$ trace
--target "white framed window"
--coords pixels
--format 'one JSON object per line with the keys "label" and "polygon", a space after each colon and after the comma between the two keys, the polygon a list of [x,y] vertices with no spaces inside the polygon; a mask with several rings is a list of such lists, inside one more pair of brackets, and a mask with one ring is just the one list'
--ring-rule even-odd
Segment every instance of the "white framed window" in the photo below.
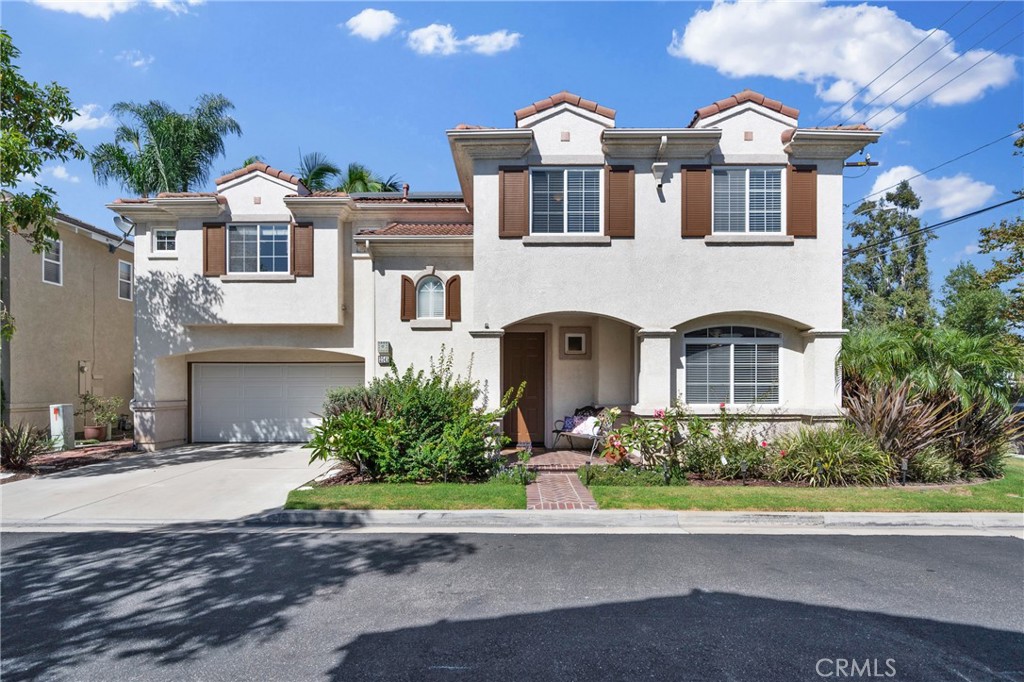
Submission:
{"label": "white framed window", "polygon": [[58,240],[50,242],[42,253],[42,281],[62,287],[63,279],[62,273],[63,257],[62,242]]}
{"label": "white framed window", "polygon": [[228,226],[228,273],[287,273],[290,269],[289,264],[290,232],[288,224],[233,224]]}
{"label": "white framed window", "polygon": [[778,167],[721,167],[713,169],[713,232],[720,233],[781,233],[784,229],[783,207],[784,203],[783,169]]}
{"label": "white framed window", "polygon": [[600,232],[602,215],[602,170],[598,168],[571,168],[541,168],[531,169],[531,232],[535,234],[594,234]]}
{"label": "white framed window", "polygon": [[158,228],[153,231],[153,236],[152,251],[159,254],[176,253],[176,229]]}
{"label": "white framed window", "polygon": [[133,294],[133,263],[126,261],[118,260],[118,298],[124,300],[131,301]]}
{"label": "white framed window", "polygon": [[748,326],[717,326],[689,332],[684,335],[685,379],[685,400],[687,404],[780,404],[780,355],[781,335],[776,332]]}
{"label": "white framed window", "polygon": [[445,317],[444,285],[438,277],[431,275],[422,278],[417,285],[416,294],[416,319],[437,319]]}

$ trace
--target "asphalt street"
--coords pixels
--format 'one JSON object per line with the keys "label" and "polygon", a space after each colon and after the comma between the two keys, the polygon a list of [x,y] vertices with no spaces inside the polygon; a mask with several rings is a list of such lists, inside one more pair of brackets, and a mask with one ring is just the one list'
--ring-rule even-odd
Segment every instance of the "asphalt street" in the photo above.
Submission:
{"label": "asphalt street", "polygon": [[199,526],[138,533],[5,533],[0,560],[2,680],[206,680],[736,680],[761,682],[846,679],[1024,681],[1024,542],[1014,538],[948,537],[597,535],[357,535],[319,530],[270,529],[217,531]]}

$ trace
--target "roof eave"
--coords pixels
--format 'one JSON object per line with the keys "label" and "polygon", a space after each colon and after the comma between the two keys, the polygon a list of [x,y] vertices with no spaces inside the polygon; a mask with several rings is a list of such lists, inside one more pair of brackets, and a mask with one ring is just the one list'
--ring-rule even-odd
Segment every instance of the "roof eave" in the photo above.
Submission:
{"label": "roof eave", "polygon": [[609,129],[602,132],[603,151],[607,156],[642,158],[674,158],[703,157],[710,153],[720,142],[722,131],[716,128],[695,129],[671,128],[654,128],[646,129],[637,128],[633,129]]}
{"label": "roof eave", "polygon": [[845,159],[861,150],[868,145],[876,142],[882,136],[882,131],[831,130],[797,129],[789,143],[783,149],[790,155],[802,158],[835,159]]}

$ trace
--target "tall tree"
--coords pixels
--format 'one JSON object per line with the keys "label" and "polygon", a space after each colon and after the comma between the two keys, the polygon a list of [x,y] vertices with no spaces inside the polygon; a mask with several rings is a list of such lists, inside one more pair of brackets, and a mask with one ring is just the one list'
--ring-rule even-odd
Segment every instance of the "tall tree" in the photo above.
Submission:
{"label": "tall tree", "polygon": [[931,325],[934,317],[931,301],[927,255],[927,243],[935,235],[920,232],[920,220],[912,214],[920,207],[920,201],[906,180],[878,201],[863,202],[854,213],[863,219],[851,223],[851,235],[861,241],[853,247],[859,252],[846,257],[844,275],[844,318],[847,325],[881,325],[895,322],[919,327]]}
{"label": "tall tree", "polygon": [[228,135],[241,135],[241,126],[227,113],[235,107],[225,96],[207,94],[199,97],[196,104],[187,114],[176,111],[163,102],[153,100],[145,104],[120,102],[112,106],[111,111],[120,118],[113,142],[99,144],[91,154],[94,175],[101,184],[114,180],[126,189],[142,196],[160,192],[186,192],[207,181],[213,161],[225,153],[224,138]]}
{"label": "tall tree", "polygon": [[1000,288],[987,283],[974,265],[965,261],[949,272],[942,288],[943,326],[959,330],[973,336],[1004,335],[1009,331],[1006,316],[1008,297]]}
{"label": "tall tree", "polygon": [[[52,221],[59,207],[54,190],[36,180],[46,162],[85,158],[86,152],[75,136],[63,127],[76,113],[67,89],[54,82],[44,86],[24,79],[14,62],[21,55],[6,30],[0,29],[0,172],[0,251],[6,259],[12,233],[20,235],[29,242],[34,252],[39,252],[52,240],[59,237]],[[0,288],[0,338],[7,341],[14,332],[14,322],[8,313],[7,267]],[[31,182],[31,188],[18,189]]]}
{"label": "tall tree", "polygon": [[[981,228],[980,251],[987,254],[997,254],[992,261],[992,265],[983,275],[985,281],[994,286],[1011,285],[1006,316],[1016,328],[1024,327],[1024,219],[1019,215],[1015,218],[1001,221],[999,224]],[[1013,153],[1016,156],[1024,155],[1024,134],[1016,138],[1014,142],[1015,149]],[[1024,196],[1024,189],[1017,191],[1018,196]],[[1024,133],[1024,122],[1017,127]]]}

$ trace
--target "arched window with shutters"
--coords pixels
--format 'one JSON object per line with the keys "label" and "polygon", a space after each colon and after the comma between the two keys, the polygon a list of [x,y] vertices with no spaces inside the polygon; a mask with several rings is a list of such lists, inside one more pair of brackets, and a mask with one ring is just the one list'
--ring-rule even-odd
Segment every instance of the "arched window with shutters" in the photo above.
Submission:
{"label": "arched window with shutters", "polygon": [[748,326],[726,326],[707,327],[684,334],[685,383],[685,403],[690,404],[780,404],[780,355],[781,333]]}
{"label": "arched window with shutters", "polygon": [[416,294],[416,319],[445,318],[445,288],[440,278],[431,275],[421,279],[417,285]]}

